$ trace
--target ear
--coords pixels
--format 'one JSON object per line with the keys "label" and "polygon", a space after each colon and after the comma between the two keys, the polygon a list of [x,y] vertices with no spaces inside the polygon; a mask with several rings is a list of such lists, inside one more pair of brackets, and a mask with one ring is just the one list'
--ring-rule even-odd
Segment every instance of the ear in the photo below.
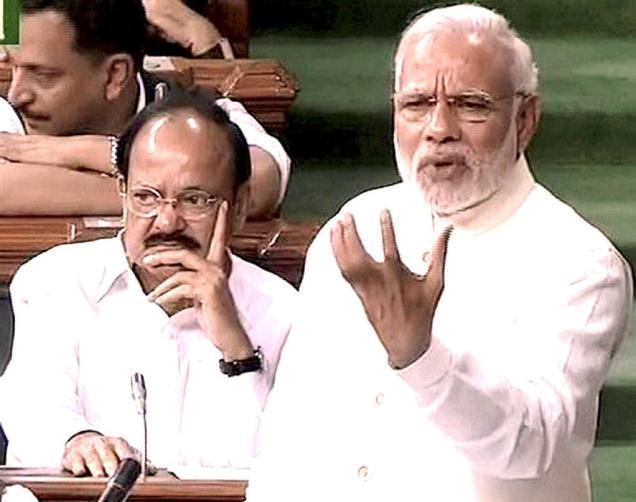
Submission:
{"label": "ear", "polygon": [[531,140],[537,129],[541,113],[541,102],[539,97],[535,95],[523,97],[517,115],[517,138],[518,152],[520,153],[525,151],[529,145]]}
{"label": "ear", "polygon": [[105,97],[107,101],[113,101],[119,98],[123,91],[131,80],[135,78],[134,66],[133,61],[130,55],[122,53],[117,53],[108,57],[104,63],[106,68]]}
{"label": "ear", "polygon": [[233,213],[232,216],[232,232],[236,232],[242,228],[246,220],[248,211],[248,207],[250,196],[250,184],[248,180],[240,186],[236,192],[232,206]]}

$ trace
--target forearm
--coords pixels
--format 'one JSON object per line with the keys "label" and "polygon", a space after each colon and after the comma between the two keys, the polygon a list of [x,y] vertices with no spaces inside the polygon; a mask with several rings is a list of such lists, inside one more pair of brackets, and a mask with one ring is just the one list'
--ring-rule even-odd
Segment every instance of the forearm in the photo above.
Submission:
{"label": "forearm", "polygon": [[248,218],[253,219],[269,219],[276,215],[278,208],[278,201],[281,188],[281,176],[279,168],[273,157],[261,148],[253,146],[249,148],[252,165],[252,174],[250,180],[250,196],[248,210]]}
{"label": "forearm", "polygon": [[66,141],[62,150],[63,156],[59,164],[63,167],[69,167],[74,169],[87,170],[107,174],[112,174],[113,168],[111,161],[111,143],[108,136],[98,135],[82,135],[65,138]]}
{"label": "forearm", "polygon": [[100,135],[57,136],[6,134],[0,134],[0,157],[10,162],[45,165],[80,170],[88,170],[108,174],[112,174],[111,155],[111,142],[108,136]]}
{"label": "forearm", "polygon": [[193,55],[201,54],[212,47],[220,37],[219,33],[210,21],[191,9],[180,0],[143,0],[149,22],[159,28],[168,35],[170,39],[174,40],[183,47],[190,49]]}
{"label": "forearm", "polygon": [[[478,350],[452,351],[435,339],[426,354],[412,365],[401,371],[400,375],[413,391],[428,420],[454,443],[476,469],[500,478],[533,478],[541,475],[551,468],[555,456],[573,454],[580,462],[593,443],[596,419],[597,395],[608,371],[611,357],[626,328],[631,310],[631,277],[616,253],[609,253],[588,269],[579,270],[580,276],[562,283],[546,284],[542,300],[535,300],[528,311],[520,311],[515,317],[515,324],[504,334],[477,332],[472,334],[486,345]],[[489,337],[500,340],[501,345],[487,347],[493,342]]]}
{"label": "forearm", "polygon": [[44,165],[12,163],[0,164],[0,215],[115,215],[121,213],[121,202],[115,179],[86,172]]}

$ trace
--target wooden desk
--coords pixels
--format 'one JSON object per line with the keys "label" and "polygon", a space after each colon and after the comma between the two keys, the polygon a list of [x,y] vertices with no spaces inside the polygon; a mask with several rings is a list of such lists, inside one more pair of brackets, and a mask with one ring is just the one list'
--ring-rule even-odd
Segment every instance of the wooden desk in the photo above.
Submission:
{"label": "wooden desk", "polygon": [[[214,502],[229,501],[238,502],[244,500],[246,481],[194,480],[179,480],[167,475],[162,476],[149,477],[135,485],[128,500],[135,502],[170,502],[205,501]],[[0,467],[0,477],[6,484],[20,484],[30,489],[41,502],[56,501],[96,501],[104,488],[107,478],[76,478],[53,469],[37,469]]]}
{"label": "wooden desk", "polygon": [[[171,78],[187,85],[193,83],[209,90],[214,90],[225,96],[243,103],[247,110],[268,130],[280,131],[286,123],[286,117],[289,112],[299,90],[298,82],[278,61],[269,59],[202,60],[179,58],[169,58],[175,69],[161,70],[147,64],[148,70],[161,76]],[[5,97],[11,82],[12,72],[10,63],[0,63],[0,94]]]}
{"label": "wooden desk", "polygon": [[[121,226],[113,226],[113,219],[105,219],[110,226],[101,228],[96,226],[97,220],[78,217],[0,217],[0,285],[7,285],[20,265],[33,256],[55,245],[86,240],[115,235]],[[315,222],[292,224],[279,219],[260,222],[248,222],[242,230],[234,235],[230,246],[236,254],[277,274],[297,286],[301,279],[305,256],[308,246],[320,227],[319,223]]]}

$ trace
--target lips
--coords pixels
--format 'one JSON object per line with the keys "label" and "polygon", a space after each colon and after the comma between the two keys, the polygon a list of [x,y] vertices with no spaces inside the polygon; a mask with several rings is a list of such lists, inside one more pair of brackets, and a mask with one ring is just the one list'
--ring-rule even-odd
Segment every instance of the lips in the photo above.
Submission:
{"label": "lips", "polygon": [[419,166],[421,170],[434,180],[451,178],[458,175],[466,169],[466,160],[464,155],[457,153],[440,153],[424,156],[420,159]]}

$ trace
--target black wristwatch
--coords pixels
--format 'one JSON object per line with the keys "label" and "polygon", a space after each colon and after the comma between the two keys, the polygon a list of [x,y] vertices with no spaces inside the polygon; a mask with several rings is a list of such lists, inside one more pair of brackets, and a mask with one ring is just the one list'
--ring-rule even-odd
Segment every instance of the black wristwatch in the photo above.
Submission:
{"label": "black wristwatch", "polygon": [[262,361],[263,357],[260,346],[254,350],[253,355],[247,358],[238,360],[226,361],[220,358],[219,363],[220,371],[229,377],[237,376],[243,374],[243,373],[259,371],[262,369],[263,363]]}

